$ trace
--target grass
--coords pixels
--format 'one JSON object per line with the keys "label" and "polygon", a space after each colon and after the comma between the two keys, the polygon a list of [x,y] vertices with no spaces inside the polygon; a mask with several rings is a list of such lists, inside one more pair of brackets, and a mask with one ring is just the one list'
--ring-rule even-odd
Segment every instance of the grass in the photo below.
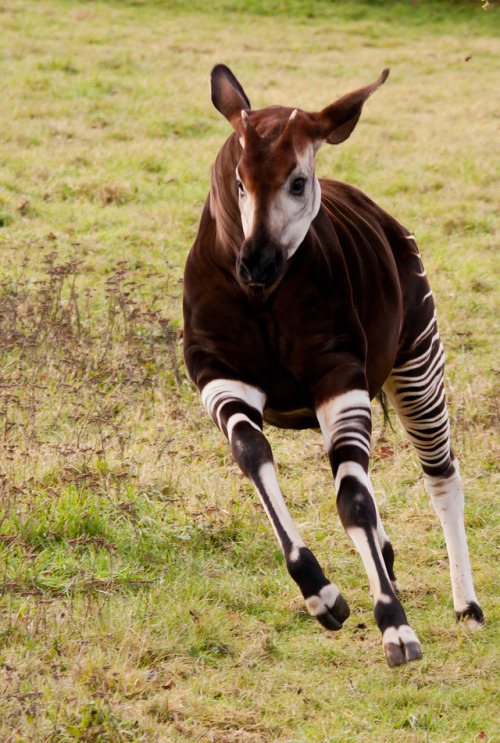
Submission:
{"label": "grass", "polygon": [[[498,103],[499,8],[476,2],[229,2],[91,2],[8,0],[1,5],[0,218],[0,740],[9,742],[128,741],[283,743],[370,741],[483,743],[499,740],[498,510],[499,424]],[[454,624],[444,544],[413,454],[400,431],[383,430],[379,410],[374,408],[373,481],[383,519],[395,546],[404,603],[423,645],[423,662],[391,671],[385,666],[362,567],[336,517],[331,474],[317,434],[269,431],[285,495],[302,533],[349,600],[353,614],[343,631],[330,637],[307,616],[250,485],[240,475],[187,378],[181,359],[181,269],[197,228],[212,163],[229,127],[210,105],[206,81],[211,66],[221,60],[234,68],[255,107],[280,102],[315,109],[392,67],[388,82],[369,102],[354,136],[340,148],[322,148],[317,170],[358,185],[415,232],[432,281],[447,355],[447,388],[455,444],[467,488],[466,516],[475,581],[488,622],[478,635]]]}

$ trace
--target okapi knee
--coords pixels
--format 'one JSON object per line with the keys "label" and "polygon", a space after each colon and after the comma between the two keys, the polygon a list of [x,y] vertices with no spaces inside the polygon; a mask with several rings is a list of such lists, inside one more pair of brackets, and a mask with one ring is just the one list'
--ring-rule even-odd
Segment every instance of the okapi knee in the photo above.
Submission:
{"label": "okapi knee", "polygon": [[377,518],[375,506],[372,497],[365,485],[361,483],[353,476],[346,476],[342,478],[337,496],[337,507],[340,518],[344,527],[348,532],[351,527],[358,527],[368,530],[373,530],[376,528]]}
{"label": "okapi knee", "polygon": [[254,428],[247,422],[240,422],[234,426],[231,437],[231,446],[234,459],[244,474],[248,477],[253,480],[258,476],[259,469],[263,464],[272,462],[273,458],[272,451],[269,443],[262,432]]}

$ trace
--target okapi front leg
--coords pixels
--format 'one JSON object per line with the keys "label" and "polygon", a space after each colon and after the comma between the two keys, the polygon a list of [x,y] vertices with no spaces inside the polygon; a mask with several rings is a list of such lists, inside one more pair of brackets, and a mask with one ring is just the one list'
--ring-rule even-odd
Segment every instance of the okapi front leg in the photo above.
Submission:
{"label": "okapi front leg", "polygon": [[371,438],[371,413],[368,393],[363,390],[353,390],[334,397],[319,407],[317,414],[328,450],[336,485],[338,512],[344,527],[356,546],[366,569],[374,602],[375,619],[382,634],[382,643],[389,666],[396,666],[422,657],[417,637],[409,625],[403,608],[395,594],[395,580],[392,571],[392,549],[383,530],[374,500],[372,487],[367,473]]}
{"label": "okapi front leg", "polygon": [[234,380],[218,380],[207,383],[202,392],[202,400],[213,420],[229,440],[234,458],[243,472],[254,484],[284,554],[288,571],[299,587],[305,599],[309,613],[316,617],[328,630],[339,630],[349,615],[349,608],[336,586],[326,578],[315,556],[305,545],[288,511],[277,481],[271,448],[262,431],[264,394],[258,389]]}

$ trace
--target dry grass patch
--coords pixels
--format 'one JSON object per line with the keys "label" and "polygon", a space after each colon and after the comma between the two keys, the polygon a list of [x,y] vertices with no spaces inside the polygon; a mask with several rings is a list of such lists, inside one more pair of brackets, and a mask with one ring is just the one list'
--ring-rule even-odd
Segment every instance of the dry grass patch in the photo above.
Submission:
{"label": "dry grass patch", "polygon": [[[464,3],[374,3],[244,2],[244,17],[229,0],[210,6],[137,2],[20,2],[0,7],[3,110],[0,121],[0,739],[11,742],[114,741],[336,743],[390,740],[396,743],[494,741],[498,728],[498,488],[500,478],[498,308],[500,292],[496,99],[499,15]],[[391,65],[390,79],[344,147],[323,150],[318,171],[358,185],[416,233],[432,281],[447,355],[447,387],[455,444],[468,491],[466,515],[474,574],[488,623],[478,636],[454,624],[444,545],[413,454],[399,428],[384,428],[380,411],[374,407],[373,482],[386,527],[394,544],[404,604],[424,647],[424,661],[396,671],[386,669],[374,623],[366,576],[336,516],[332,478],[317,434],[269,431],[286,497],[303,534],[350,601],[353,616],[342,632],[329,636],[307,616],[250,485],[240,475],[187,379],[180,358],[182,267],[206,197],[210,165],[229,130],[207,100],[206,77],[215,62],[227,62],[244,81],[254,107],[282,102],[317,109]]]}

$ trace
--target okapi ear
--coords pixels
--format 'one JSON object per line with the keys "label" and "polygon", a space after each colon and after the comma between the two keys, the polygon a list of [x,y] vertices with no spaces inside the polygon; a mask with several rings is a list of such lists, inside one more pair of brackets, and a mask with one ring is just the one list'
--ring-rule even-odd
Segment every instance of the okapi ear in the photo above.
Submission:
{"label": "okapi ear", "polygon": [[251,105],[242,87],[230,69],[226,66],[222,64],[218,64],[213,69],[210,76],[211,92],[211,99],[217,110],[223,114],[237,131],[240,132],[242,123],[241,115],[241,111],[246,109],[249,110]]}
{"label": "okapi ear", "polygon": [[364,103],[385,81],[389,74],[389,69],[385,69],[374,83],[344,96],[318,113],[311,115],[316,125],[311,133],[314,138],[325,141],[330,144],[338,144],[346,140],[354,129],[360,117],[361,111]]}

